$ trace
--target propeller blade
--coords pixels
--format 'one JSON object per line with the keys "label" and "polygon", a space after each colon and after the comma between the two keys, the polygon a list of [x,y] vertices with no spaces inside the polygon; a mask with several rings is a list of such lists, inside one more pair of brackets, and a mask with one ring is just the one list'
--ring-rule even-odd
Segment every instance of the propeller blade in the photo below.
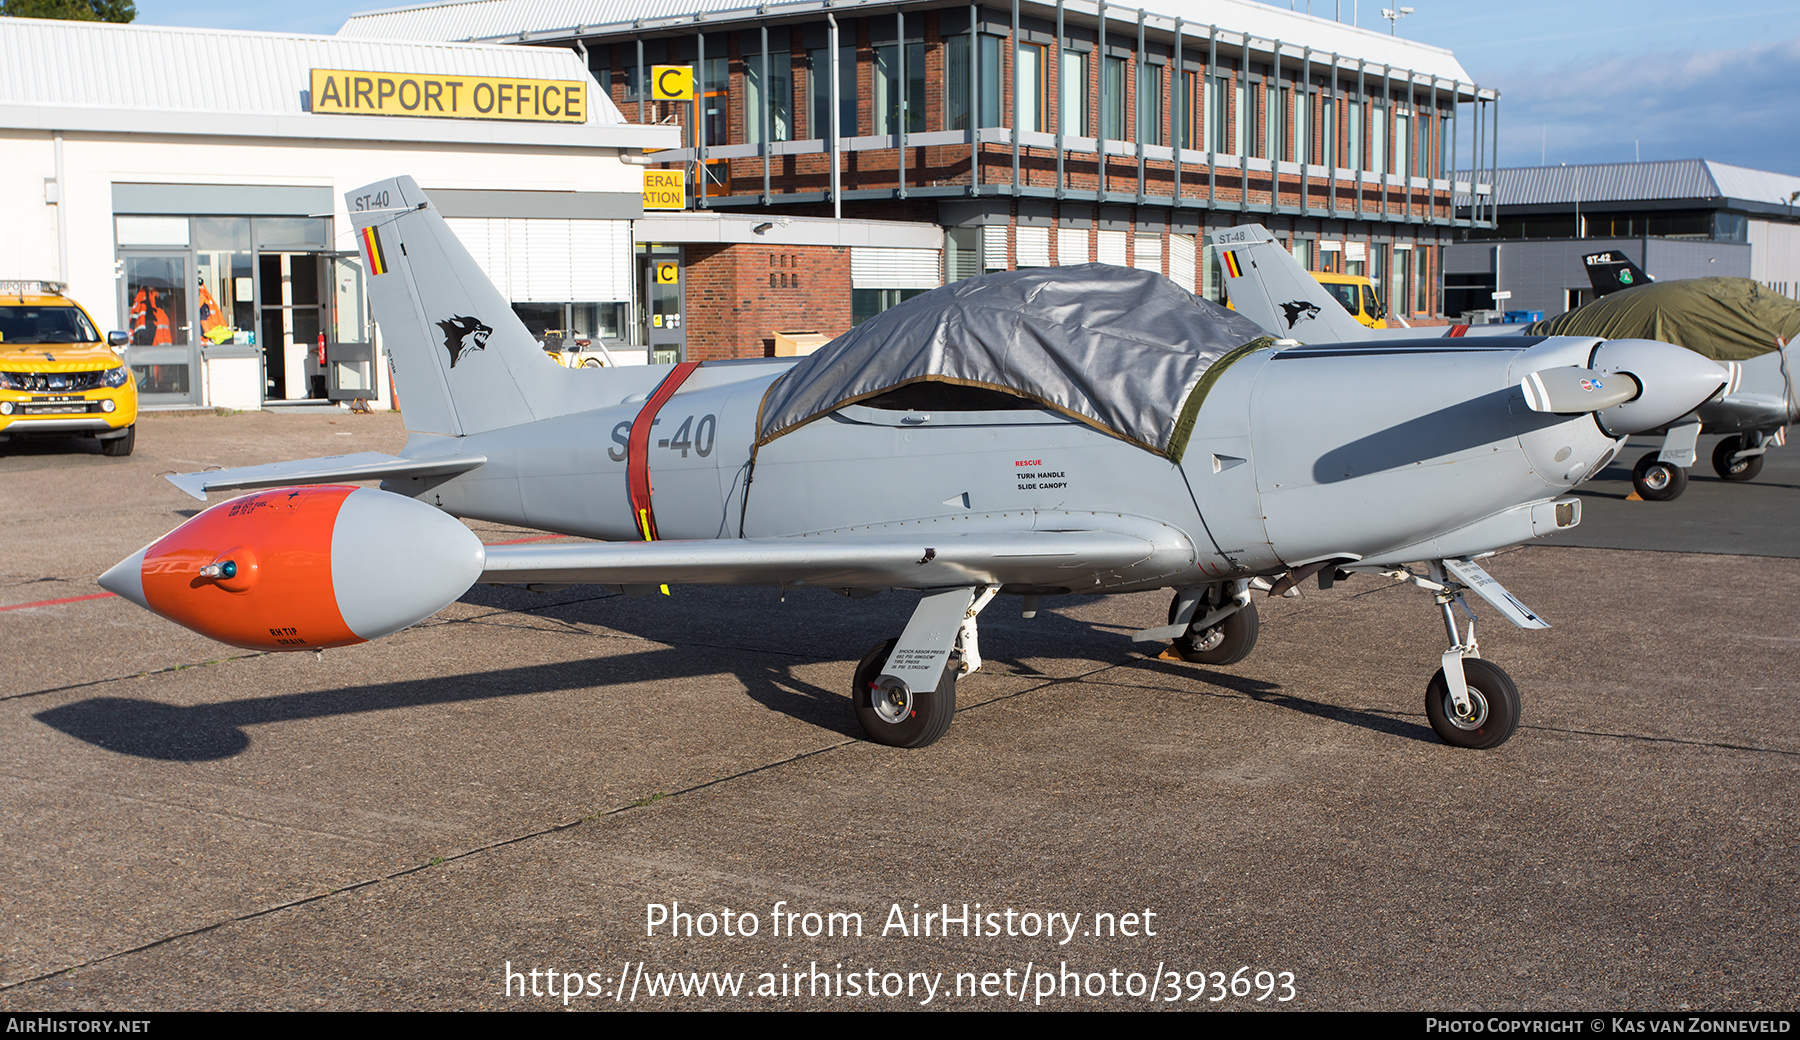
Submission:
{"label": "propeller blade", "polygon": [[1591,369],[1570,367],[1558,367],[1532,372],[1521,380],[1520,386],[1531,409],[1538,412],[1569,414],[1595,412],[1631,401],[1639,396],[1642,388],[1635,378],[1624,373],[1602,373]]}

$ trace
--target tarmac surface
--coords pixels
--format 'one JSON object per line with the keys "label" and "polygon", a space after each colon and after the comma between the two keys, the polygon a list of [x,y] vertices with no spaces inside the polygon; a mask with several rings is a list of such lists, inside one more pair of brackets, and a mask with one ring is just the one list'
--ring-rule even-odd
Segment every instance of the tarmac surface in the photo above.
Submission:
{"label": "tarmac surface", "polygon": [[[1800,713],[1793,712],[1800,574],[1791,504],[1800,498],[1800,449],[1776,449],[1758,482],[1699,480],[1675,503],[1626,502],[1616,466],[1585,492],[1586,522],[1570,537],[1497,555],[1485,566],[1555,628],[1522,633],[1479,606],[1484,655],[1508,669],[1524,696],[1524,720],[1513,741],[1490,753],[1452,749],[1435,739],[1422,708],[1444,637],[1429,595],[1370,576],[1261,603],[1261,643],[1242,664],[1216,670],[1155,659],[1129,637],[1163,618],[1167,596],[1049,599],[1033,621],[1004,598],[982,615],[984,669],[960,683],[958,721],[939,744],[905,752],[861,740],[847,692],[856,660],[903,625],[913,597],[680,588],[670,597],[623,598],[585,587],[544,595],[480,587],[427,623],[373,644],[314,654],[254,654],[207,641],[96,589],[95,575],[198,511],[161,473],[401,446],[398,415],[145,415],[133,457],[113,460],[74,442],[0,448],[0,840],[0,1010],[722,1008],[1793,1009],[1800,1004]],[[485,541],[531,534],[475,523]],[[647,924],[660,904],[684,933]]]}

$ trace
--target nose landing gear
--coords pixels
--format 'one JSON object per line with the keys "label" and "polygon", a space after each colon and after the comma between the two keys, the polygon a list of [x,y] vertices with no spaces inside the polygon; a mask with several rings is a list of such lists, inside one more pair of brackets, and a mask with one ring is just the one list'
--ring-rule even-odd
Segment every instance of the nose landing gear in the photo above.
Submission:
{"label": "nose landing gear", "polygon": [[[1427,575],[1419,575],[1403,568],[1385,572],[1390,577],[1433,591],[1451,646],[1442,656],[1442,666],[1427,684],[1426,713],[1433,730],[1448,745],[1476,749],[1492,749],[1505,743],[1517,730],[1522,706],[1516,685],[1502,669],[1480,657],[1475,618],[1463,596],[1472,590],[1520,628],[1546,628],[1550,627],[1469,558],[1429,561]],[[1456,610],[1468,617],[1466,634],[1458,631]]]}

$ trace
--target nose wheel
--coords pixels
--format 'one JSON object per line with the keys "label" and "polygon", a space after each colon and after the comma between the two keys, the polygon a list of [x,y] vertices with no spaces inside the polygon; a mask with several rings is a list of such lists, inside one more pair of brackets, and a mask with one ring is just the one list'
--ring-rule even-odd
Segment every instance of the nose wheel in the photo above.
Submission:
{"label": "nose wheel", "polygon": [[1426,710],[1432,728],[1444,742],[1453,746],[1477,749],[1490,749],[1506,742],[1515,732],[1520,716],[1520,696],[1510,677],[1499,667],[1479,658],[1464,658],[1462,668],[1466,691],[1466,706],[1459,706],[1451,691],[1445,670],[1439,669],[1427,687]]}

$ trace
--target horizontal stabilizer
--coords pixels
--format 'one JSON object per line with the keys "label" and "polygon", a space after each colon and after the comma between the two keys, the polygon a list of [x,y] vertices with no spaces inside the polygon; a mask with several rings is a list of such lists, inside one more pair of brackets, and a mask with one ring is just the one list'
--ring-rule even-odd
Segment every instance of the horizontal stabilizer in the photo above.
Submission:
{"label": "horizontal stabilizer", "polygon": [[751,584],[836,587],[915,588],[1017,583],[1090,587],[1095,573],[1138,565],[1158,550],[1154,544],[1133,536],[1101,531],[1043,531],[998,533],[924,534],[903,541],[888,534],[877,536],[831,535],[718,540],[589,543],[585,544],[489,546],[480,581],[488,583],[564,583],[618,585],[695,584]]}
{"label": "horizontal stabilizer", "polygon": [[204,502],[207,492],[227,489],[248,490],[294,485],[457,474],[474,469],[487,461],[484,456],[463,456],[426,460],[416,460],[375,452],[366,452],[337,456],[296,460],[256,466],[167,475],[166,479],[190,496]]}
{"label": "horizontal stabilizer", "polygon": [[1559,367],[1532,372],[1522,379],[1520,385],[1529,407],[1536,412],[1568,414],[1595,412],[1631,401],[1639,396],[1642,386],[1632,377],[1623,373],[1603,373],[1589,369],[1572,367]]}

